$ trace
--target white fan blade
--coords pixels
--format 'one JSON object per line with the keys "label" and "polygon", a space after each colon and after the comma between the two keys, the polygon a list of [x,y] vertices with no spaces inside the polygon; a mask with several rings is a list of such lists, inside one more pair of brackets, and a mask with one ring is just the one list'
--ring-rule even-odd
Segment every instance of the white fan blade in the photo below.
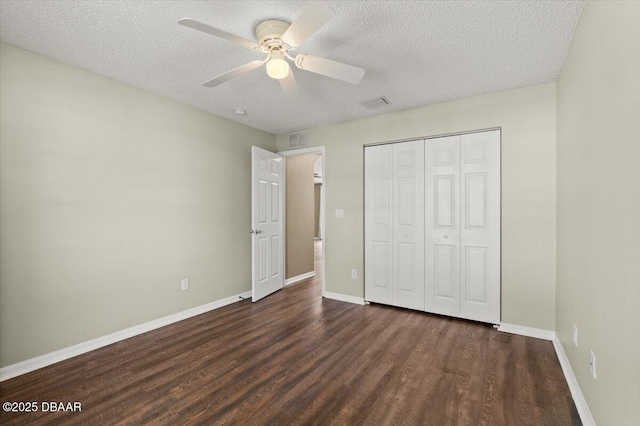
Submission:
{"label": "white fan blade", "polygon": [[284,78],[279,80],[280,86],[286,97],[290,100],[299,100],[300,96],[294,75],[291,69],[288,76]]}
{"label": "white fan blade", "polygon": [[242,45],[251,49],[258,50],[260,46],[256,43],[245,39],[235,35],[194,20],[190,18],[183,18],[178,21],[178,24],[200,31],[237,43]]}
{"label": "white fan blade", "polygon": [[335,16],[335,12],[327,5],[324,2],[316,1],[309,4],[289,27],[281,37],[282,41],[290,47],[295,48],[299,46],[306,41],[309,37],[323,26],[327,22]]}
{"label": "white fan blade", "polygon": [[298,54],[295,59],[295,63],[298,68],[309,71],[353,84],[359,84],[361,81],[365,73],[364,69],[323,58],[310,55]]}
{"label": "white fan blade", "polygon": [[255,60],[246,64],[236,68],[202,84],[203,86],[208,87],[214,87],[219,85],[229,80],[239,76],[263,65],[263,61]]}

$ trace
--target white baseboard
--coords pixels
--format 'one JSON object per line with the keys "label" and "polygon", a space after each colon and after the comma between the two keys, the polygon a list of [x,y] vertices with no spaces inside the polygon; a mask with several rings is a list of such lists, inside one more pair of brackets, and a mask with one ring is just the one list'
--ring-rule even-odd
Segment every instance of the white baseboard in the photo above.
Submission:
{"label": "white baseboard", "polygon": [[550,330],[541,329],[523,326],[512,324],[505,323],[501,323],[497,329],[499,331],[514,334],[537,338],[547,340],[553,340],[555,336],[555,332]]}
{"label": "white baseboard", "polygon": [[583,425],[586,426],[595,426],[596,424],[590,411],[571,366],[559,338],[555,335],[552,341],[565,377],[575,404]]}
{"label": "white baseboard", "polygon": [[346,295],[338,293],[334,293],[325,291],[323,297],[344,302],[352,303],[361,305],[365,305],[364,298],[360,297]]}
{"label": "white baseboard", "polygon": [[586,426],[595,426],[596,424],[592,416],[572,369],[561,342],[554,331],[509,324],[501,323],[497,330],[499,331],[547,340],[552,342],[564,375],[583,425]]}
{"label": "white baseboard", "polygon": [[251,297],[251,290],[223,299],[199,306],[126,329],[52,352],[14,364],[0,368],[0,381],[7,380],[82,354],[155,329],[228,305],[242,300]]}
{"label": "white baseboard", "polygon": [[293,277],[285,280],[284,285],[287,286],[298,282],[315,276],[316,275],[315,271],[310,271],[310,272]]}

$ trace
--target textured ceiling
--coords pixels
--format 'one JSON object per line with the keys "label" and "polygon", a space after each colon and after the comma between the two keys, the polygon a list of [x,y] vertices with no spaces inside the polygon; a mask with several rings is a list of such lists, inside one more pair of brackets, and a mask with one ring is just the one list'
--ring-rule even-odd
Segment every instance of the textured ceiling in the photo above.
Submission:
{"label": "textured ceiling", "polygon": [[[252,40],[254,27],[263,20],[276,18],[291,22],[309,2],[302,1],[0,1],[0,37],[3,41],[168,97],[223,117],[274,133],[281,133],[497,91],[554,81],[558,76],[585,1],[327,1],[338,15],[296,50],[362,67],[367,71],[362,83],[357,86],[295,69],[302,100],[293,102],[286,100],[276,80],[270,80],[262,67],[216,88],[203,88],[200,83],[263,55],[227,41],[178,25],[179,18],[189,17]],[[384,95],[392,104],[381,109],[367,110],[358,103]],[[234,115],[235,108],[246,109],[247,116]]]}

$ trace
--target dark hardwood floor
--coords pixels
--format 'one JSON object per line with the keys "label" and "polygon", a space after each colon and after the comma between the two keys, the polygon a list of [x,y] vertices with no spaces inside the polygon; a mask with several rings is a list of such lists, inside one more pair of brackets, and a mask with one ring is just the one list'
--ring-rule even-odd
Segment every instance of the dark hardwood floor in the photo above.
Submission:
{"label": "dark hardwood floor", "polygon": [[497,332],[487,325],[379,305],[362,306],[321,298],[321,275],[288,287],[255,304],[247,300],[159,329],[1,383],[1,401],[36,401],[81,402],[82,412],[0,413],[1,424],[222,424],[261,425],[289,424],[520,425],[562,425],[581,424],[551,342]]}

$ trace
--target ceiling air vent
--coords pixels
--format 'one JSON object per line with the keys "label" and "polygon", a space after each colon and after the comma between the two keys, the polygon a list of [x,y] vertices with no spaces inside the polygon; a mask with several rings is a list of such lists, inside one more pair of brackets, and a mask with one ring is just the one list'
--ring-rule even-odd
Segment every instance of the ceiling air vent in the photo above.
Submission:
{"label": "ceiling air vent", "polygon": [[288,149],[293,149],[304,148],[309,146],[309,135],[308,131],[299,131],[301,132],[288,133]]}
{"label": "ceiling air vent", "polygon": [[365,101],[359,103],[364,107],[368,109],[377,109],[391,104],[391,102],[383,96],[381,97]]}

